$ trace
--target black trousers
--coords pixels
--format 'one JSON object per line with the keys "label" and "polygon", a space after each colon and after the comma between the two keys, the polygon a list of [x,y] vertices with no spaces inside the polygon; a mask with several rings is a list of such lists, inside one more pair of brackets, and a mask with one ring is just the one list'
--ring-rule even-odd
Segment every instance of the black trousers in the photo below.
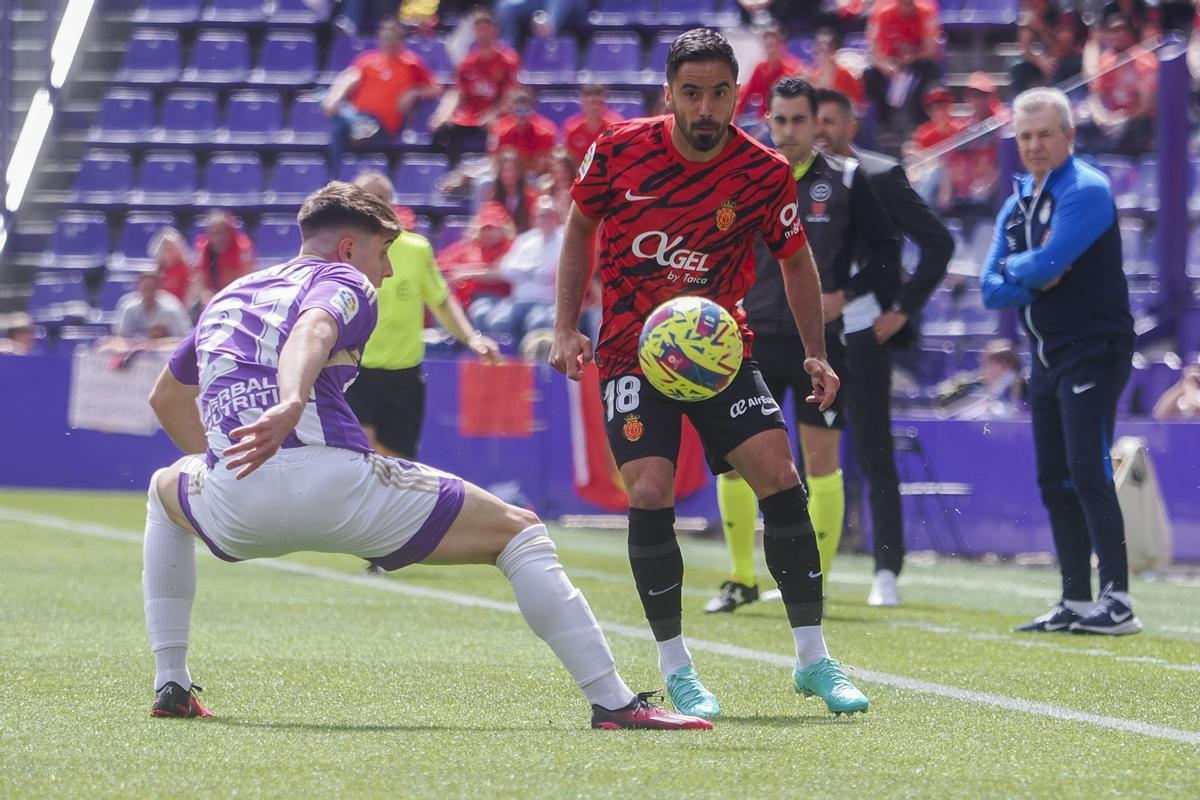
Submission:
{"label": "black trousers", "polygon": [[1039,489],[1049,516],[1063,584],[1063,599],[1091,600],[1091,553],[1095,551],[1099,564],[1100,586],[1123,592],[1128,589],[1128,567],[1123,519],[1116,495],[1110,453],[1114,432],[1117,404],[1131,373],[1132,344],[1124,341],[1097,341],[1079,347],[1075,352],[1048,369],[1035,357],[1030,382],[1031,411]]}
{"label": "black trousers", "polygon": [[896,466],[890,416],[891,388],[891,346],[876,340],[873,328],[845,335],[848,378],[844,384],[847,394],[851,433],[856,453],[869,489],[869,500],[874,538],[875,568],[900,573],[905,552],[898,472]]}

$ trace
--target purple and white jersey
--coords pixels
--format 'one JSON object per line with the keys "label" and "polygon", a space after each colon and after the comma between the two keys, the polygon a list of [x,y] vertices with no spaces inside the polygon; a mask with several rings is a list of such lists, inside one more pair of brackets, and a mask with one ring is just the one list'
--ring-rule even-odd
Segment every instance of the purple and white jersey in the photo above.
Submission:
{"label": "purple and white jersey", "polygon": [[277,365],[282,346],[299,316],[310,308],[324,309],[337,323],[339,334],[331,356],[318,377],[298,425],[281,447],[286,448],[321,445],[371,453],[367,438],[343,393],[357,376],[360,354],[377,322],[377,293],[363,274],[348,264],[298,259],[239,278],[216,295],[204,311],[195,329],[177,348],[168,363],[172,374],[182,383],[200,386],[200,410],[208,441],[208,462],[211,467],[233,443],[228,434],[236,428],[253,422],[279,400]]}

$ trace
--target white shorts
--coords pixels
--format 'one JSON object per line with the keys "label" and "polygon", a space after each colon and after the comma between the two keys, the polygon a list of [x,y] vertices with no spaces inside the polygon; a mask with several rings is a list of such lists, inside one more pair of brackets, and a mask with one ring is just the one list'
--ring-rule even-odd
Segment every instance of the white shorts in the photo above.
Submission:
{"label": "white shorts", "polygon": [[301,550],[356,555],[390,571],[425,559],[442,539],[462,509],[465,493],[463,480],[421,464],[333,447],[306,446],[280,451],[242,481],[221,462],[210,469],[201,455],[185,461],[179,483],[179,501],[186,516],[215,556],[227,561],[277,557]]}

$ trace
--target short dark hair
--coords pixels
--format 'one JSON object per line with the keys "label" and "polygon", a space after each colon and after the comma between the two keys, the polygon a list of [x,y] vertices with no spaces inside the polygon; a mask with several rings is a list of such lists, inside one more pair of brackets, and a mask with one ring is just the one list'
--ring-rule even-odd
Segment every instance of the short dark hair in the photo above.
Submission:
{"label": "short dark hair", "polygon": [[776,82],[770,91],[769,106],[770,98],[776,97],[787,98],[806,97],[810,104],[810,113],[815,116],[817,109],[817,93],[813,86],[804,79],[797,77],[785,77]]}
{"label": "short dark hair", "polygon": [[333,181],[308,196],[302,205],[297,216],[302,238],[306,239],[320,232],[346,228],[352,228],[369,234],[395,237],[404,230],[390,205],[353,184],[339,181]]}
{"label": "short dark hair", "polygon": [[672,82],[682,64],[690,62],[721,61],[729,66],[736,82],[738,71],[738,64],[732,47],[726,38],[718,32],[704,28],[696,28],[683,33],[674,40],[668,52],[666,71],[667,82]]}
{"label": "short dark hair", "polygon": [[827,103],[833,103],[841,107],[846,114],[850,117],[854,116],[853,104],[847,95],[837,90],[826,88],[816,89],[816,103],[814,107],[814,112],[821,105]]}

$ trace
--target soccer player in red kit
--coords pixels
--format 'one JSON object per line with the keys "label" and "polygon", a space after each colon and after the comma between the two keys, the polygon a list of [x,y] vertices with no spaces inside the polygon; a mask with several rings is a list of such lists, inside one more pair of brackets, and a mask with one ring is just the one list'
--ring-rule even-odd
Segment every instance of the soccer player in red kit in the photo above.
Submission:
{"label": "soccer player in red kit", "polygon": [[[580,165],[560,260],[552,366],[576,381],[593,355],[591,342],[577,328],[594,252],[599,252],[604,315],[595,356],[600,372],[608,437],[629,496],[629,553],[634,580],[659,650],[659,663],[673,704],[684,713],[712,717],[720,713],[717,699],[701,682],[681,633],[682,558],[674,530],[673,478],[684,414],[698,430],[714,475],[735,468],[752,486],[764,516],[766,562],[780,589],[796,644],[795,691],[821,697],[833,713],[865,711],[868,703],[829,656],[822,634],[822,585],[819,553],[783,416],[749,355],[752,336],[739,303],[754,280],[753,244],[761,234],[781,265],[786,294],[804,344],[803,363],[814,384],[809,400],[827,409],[836,395],[840,382],[826,360],[818,272],[798,218],[797,191],[787,160],[731,125],[737,94],[737,63],[727,39],[712,30],[696,29],[678,36],[669,51],[664,91],[669,115],[617,124],[599,137]],[[645,319],[660,302],[685,294],[702,295],[725,307],[740,324],[748,358],[731,384],[713,399],[688,403],[669,399],[648,385],[637,364],[638,335]]]}

